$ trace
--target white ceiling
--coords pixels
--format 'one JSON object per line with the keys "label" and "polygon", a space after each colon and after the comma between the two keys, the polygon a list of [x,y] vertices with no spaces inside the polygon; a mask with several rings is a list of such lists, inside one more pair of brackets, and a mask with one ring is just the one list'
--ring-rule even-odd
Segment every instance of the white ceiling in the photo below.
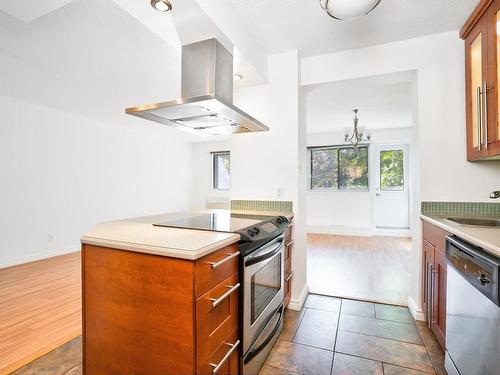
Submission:
{"label": "white ceiling", "polygon": [[0,0],[0,10],[7,14],[24,22],[30,22],[59,8],[73,1],[74,0],[24,0],[20,1],[12,0]]}
{"label": "white ceiling", "polygon": [[398,73],[352,80],[339,81],[311,86],[306,88],[307,133],[340,132],[347,128],[353,128],[353,109],[359,109],[359,126],[368,129],[381,129],[407,127],[412,126],[411,82],[414,72]]}
{"label": "white ceiling", "polygon": [[317,0],[282,0],[278,1],[262,0],[218,0],[213,2],[214,7],[232,9],[244,22],[246,31],[254,34],[256,40],[260,42],[268,54],[272,54],[295,49],[300,50],[304,56],[308,56],[362,47],[457,29],[459,29],[480,0],[383,0],[373,12],[366,16],[351,20],[337,21],[331,18],[321,9]]}

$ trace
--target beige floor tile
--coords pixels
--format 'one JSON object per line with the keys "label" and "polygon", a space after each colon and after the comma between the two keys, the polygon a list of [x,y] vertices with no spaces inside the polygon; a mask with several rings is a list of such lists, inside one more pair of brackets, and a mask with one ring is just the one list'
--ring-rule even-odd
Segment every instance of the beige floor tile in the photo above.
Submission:
{"label": "beige floor tile", "polygon": [[412,316],[407,307],[403,307],[395,306],[379,304],[375,304],[376,319],[378,319],[394,321],[403,323],[414,324],[415,326],[415,321]]}
{"label": "beige floor tile", "polygon": [[374,303],[360,301],[344,299],[342,301],[341,314],[348,314],[353,315],[364,316],[368,317],[375,318],[375,312]]}
{"label": "beige floor tile", "polygon": [[279,337],[282,340],[291,342],[292,341],[297,328],[304,314],[305,310],[297,311],[296,310],[286,309],[284,317],[284,327]]}
{"label": "beige floor tile", "polygon": [[333,357],[333,352],[299,344],[278,340],[268,356],[266,363],[271,366],[301,374],[329,375],[330,373]]}
{"label": "beige floor tile", "polygon": [[339,312],[341,305],[341,299],[339,298],[325,296],[314,294],[309,294],[306,300],[304,307],[334,312]]}
{"label": "beige floor tile", "polygon": [[339,329],[342,330],[369,335],[396,340],[408,342],[422,345],[422,341],[415,325],[384,320],[342,314],[340,318]]}
{"label": "beige floor tile", "polygon": [[427,374],[429,373],[416,370],[406,368],[398,366],[387,364],[384,363],[383,366],[385,375],[429,375]]}
{"label": "beige floor tile", "polygon": [[335,348],[336,352],[358,356],[387,363],[394,364],[418,370],[429,372],[434,372],[433,368],[426,350],[424,346],[397,341],[377,337],[358,334],[339,330]]}
{"label": "beige floor tile", "polygon": [[383,375],[382,363],[375,361],[352,356],[346,355],[339,353],[335,353],[332,371],[332,375]]}
{"label": "beige floor tile", "polygon": [[312,346],[329,350],[333,350],[337,328],[339,314],[332,312],[307,308],[294,337],[293,342]]}
{"label": "beige floor tile", "polygon": [[272,366],[269,365],[265,363],[259,372],[259,375],[295,375],[299,373],[289,371],[285,369]]}

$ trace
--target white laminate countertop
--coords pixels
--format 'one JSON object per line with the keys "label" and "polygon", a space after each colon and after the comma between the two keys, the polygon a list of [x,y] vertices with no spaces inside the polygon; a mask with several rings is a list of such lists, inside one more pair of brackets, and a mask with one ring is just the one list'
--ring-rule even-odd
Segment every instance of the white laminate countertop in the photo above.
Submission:
{"label": "white laminate countertop", "polygon": [[240,240],[240,234],[174,228],[158,227],[151,224],[183,217],[181,213],[172,213],[100,223],[90,231],[81,237],[81,243],[86,244],[157,255],[191,260],[195,260]]}
{"label": "white laminate countertop", "polygon": [[[182,213],[172,213],[100,223],[81,237],[81,243],[86,244],[164,256],[191,260],[195,260],[240,240],[240,234],[231,233],[152,226],[152,224],[181,218],[193,213]],[[234,211],[230,213],[254,215],[285,216],[291,219],[294,215],[290,213],[263,212],[259,211]],[[196,212],[210,213],[222,210],[204,210]]]}
{"label": "white laminate countertop", "polygon": [[[483,227],[464,225],[459,224],[446,219],[446,217],[427,215],[422,214],[421,218],[426,221],[454,234],[462,239],[482,248],[486,251],[500,258],[500,228],[496,227]],[[453,215],[448,215],[449,217]]]}

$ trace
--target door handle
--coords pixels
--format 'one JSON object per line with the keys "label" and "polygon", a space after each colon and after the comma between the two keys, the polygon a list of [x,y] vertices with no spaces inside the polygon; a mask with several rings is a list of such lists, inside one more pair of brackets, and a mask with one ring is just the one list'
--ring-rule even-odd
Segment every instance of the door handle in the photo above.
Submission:
{"label": "door handle", "polygon": [[209,298],[210,301],[212,301],[212,306],[215,307],[218,305],[225,299],[234,292],[240,287],[240,284],[238,282],[236,285],[232,286],[226,286],[230,289],[217,299],[213,298]]}
{"label": "door handle", "polygon": [[481,150],[482,148],[482,111],[481,90],[481,86],[476,87],[476,105],[477,127],[477,133],[478,149]]}
{"label": "door handle", "polygon": [[381,194],[380,193],[376,193],[376,196],[381,196]]}
{"label": "door handle", "polygon": [[229,358],[232,354],[238,347],[241,341],[237,340],[234,344],[228,343],[225,344],[230,347],[229,351],[228,351],[218,364],[210,363],[209,364],[212,368],[213,366],[212,374],[215,374]]}
{"label": "door handle", "polygon": [[484,113],[483,115],[484,121],[483,125],[484,129],[484,148],[488,150],[488,100],[487,89],[488,91],[487,85],[487,81],[483,81],[483,93],[484,109]]}
{"label": "door handle", "polygon": [[236,253],[227,253],[228,256],[217,262],[206,262],[212,267],[210,268],[215,269],[217,268],[228,261],[234,258],[235,257],[239,256],[239,252],[234,252]]}

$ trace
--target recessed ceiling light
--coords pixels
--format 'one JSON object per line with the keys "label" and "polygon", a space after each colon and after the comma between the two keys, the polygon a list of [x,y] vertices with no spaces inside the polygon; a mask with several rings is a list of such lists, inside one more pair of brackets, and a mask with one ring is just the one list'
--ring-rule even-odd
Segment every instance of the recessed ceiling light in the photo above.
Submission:
{"label": "recessed ceiling light", "polygon": [[244,78],[242,74],[235,73],[234,75],[233,73],[233,79],[237,81],[242,80]]}
{"label": "recessed ceiling light", "polygon": [[172,5],[169,0],[151,0],[151,6],[156,10],[162,12],[166,12],[171,10],[172,9]]}
{"label": "recessed ceiling light", "polygon": [[335,19],[342,20],[356,17],[368,14],[382,1],[380,0],[319,0],[320,6],[326,11],[328,15]]}

